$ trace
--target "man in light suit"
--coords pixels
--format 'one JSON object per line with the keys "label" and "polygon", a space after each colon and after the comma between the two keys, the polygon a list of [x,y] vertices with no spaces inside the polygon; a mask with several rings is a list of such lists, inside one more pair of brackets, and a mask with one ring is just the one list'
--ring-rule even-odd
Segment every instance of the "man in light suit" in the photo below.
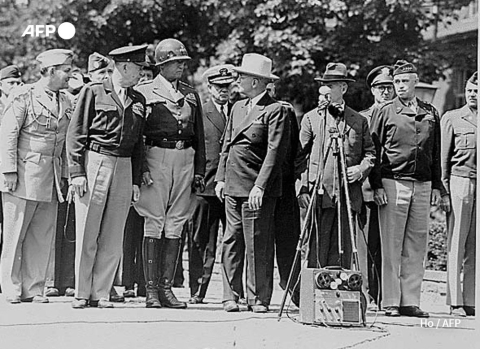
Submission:
{"label": "man in light suit", "polygon": [[282,144],[287,113],[284,106],[270,97],[266,91],[266,87],[270,80],[277,80],[277,76],[271,74],[272,62],[268,57],[252,53],[243,55],[241,67],[235,69],[239,74],[238,80],[240,89],[248,98],[235,104],[232,110],[226,130],[223,148],[216,178],[216,194],[226,204],[226,230],[224,234],[222,255],[224,292],[223,299],[224,310],[228,312],[240,311],[237,303],[242,292],[242,277],[245,253],[247,262],[247,296],[248,308],[254,312],[261,313],[268,311],[273,288],[273,258],[274,246],[273,221],[276,199],[282,195],[281,180],[281,168],[284,158],[285,148]]}
{"label": "man in light suit", "polygon": [[[447,303],[450,307],[450,313],[455,316],[475,316],[475,273],[476,251],[476,199],[477,187],[476,182],[477,144],[477,130],[478,104],[477,97],[478,83],[477,72],[468,80],[465,87],[465,96],[467,104],[461,108],[446,112],[441,120],[441,143],[442,179],[446,192],[442,197],[441,207],[447,212],[447,227],[448,233],[447,244],[448,248],[447,273]],[[461,280],[461,272],[463,268],[463,288]]]}
{"label": "man in light suit", "polygon": [[2,194],[4,214],[4,248],[0,264],[3,291],[10,303],[30,302],[41,303],[48,303],[48,298],[44,297],[44,288],[51,249],[54,242],[58,202],[63,202],[61,191],[63,180],[67,176],[64,155],[65,136],[72,112],[70,99],[60,90],[67,88],[72,68],[73,51],[59,49],[45,51],[36,57],[40,64],[42,77],[37,83],[21,87],[13,93],[7,104],[2,122],[0,138],[2,185]]}
{"label": "man in light suit", "polygon": [[191,298],[188,302],[194,304],[203,303],[212,274],[215,260],[219,223],[222,222],[222,228],[225,229],[225,206],[215,195],[215,184],[214,180],[216,175],[222,146],[222,137],[224,133],[229,109],[229,86],[234,82],[232,65],[217,65],[208,69],[203,75],[207,81],[210,97],[203,107],[204,115],[204,125],[206,158],[205,191],[197,191],[196,203],[192,221],[193,229],[189,230],[190,234],[189,243],[189,278]]}
{"label": "man in light suit", "polygon": [[[298,195],[300,206],[305,209],[308,205],[311,195],[318,195],[316,214],[319,228],[313,232],[310,239],[310,245],[309,266],[316,268],[330,266],[340,266],[351,269],[352,251],[350,234],[356,234],[350,231],[346,199],[344,192],[343,175],[347,176],[352,212],[354,220],[354,228],[363,203],[362,184],[367,177],[374,164],[375,150],[370,135],[367,119],[347,106],[343,98],[348,88],[347,82],[355,81],[348,77],[346,66],[341,63],[329,63],[322,78],[316,78],[324,85],[320,88],[319,107],[307,113],[302,119],[300,134],[300,146],[296,160],[297,170],[301,178],[298,184]],[[338,142],[343,142],[347,174],[341,174],[340,158],[334,156],[334,150],[327,148],[331,137],[337,137]],[[323,171],[322,180],[317,193],[312,193],[312,189],[316,180],[319,171]],[[338,222],[339,218],[342,226],[341,241],[339,241]],[[343,257],[339,250],[339,242],[343,247]],[[338,217],[338,205],[340,205],[340,217]]]}

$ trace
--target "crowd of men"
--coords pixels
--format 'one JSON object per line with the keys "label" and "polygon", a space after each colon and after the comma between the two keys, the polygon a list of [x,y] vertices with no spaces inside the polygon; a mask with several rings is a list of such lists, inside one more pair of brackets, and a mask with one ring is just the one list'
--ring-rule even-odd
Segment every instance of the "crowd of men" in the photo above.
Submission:
{"label": "crowd of men", "polygon": [[[146,45],[122,47],[109,52],[110,59],[96,53],[90,55],[87,70],[89,83],[73,62],[73,51],[61,49],[48,50],[38,55],[41,77],[36,83],[23,85],[19,68],[11,65],[0,70],[0,165],[2,197],[2,253],[0,263],[0,285],[8,303],[48,303],[48,296],[62,294],[74,296],[73,309],[90,307],[109,308],[126,297],[146,296],[146,308],[187,308],[187,302],[178,300],[172,289],[184,242],[188,239],[190,304],[204,304],[215,261],[218,235],[221,226],[221,266],[223,282],[223,310],[236,313],[242,301],[255,313],[267,312],[271,303],[275,254],[282,286],[297,306],[301,302],[299,285],[300,269],[294,261],[301,235],[303,268],[337,267],[360,270],[365,278],[361,289],[370,306],[381,306],[387,316],[429,317],[420,307],[420,292],[424,273],[431,205],[439,205],[447,214],[448,257],[447,302],[453,316],[466,316],[475,314],[475,252],[477,72],[467,81],[465,88],[466,106],[440,116],[435,108],[414,96],[419,74],[415,65],[404,60],[372,69],[365,81],[374,98],[374,105],[359,113],[345,104],[344,97],[352,80],[344,63],[329,63],[320,78],[318,106],[304,115],[299,126],[292,105],[276,100],[272,60],[255,52],[245,54],[239,67],[226,64],[209,67],[204,74],[209,96],[203,103],[195,89],[181,81],[190,57],[181,41],[166,38],[155,47],[155,64],[146,57]],[[124,295],[117,295],[114,285],[125,285]],[[48,278],[55,279],[54,287],[46,288]]]}

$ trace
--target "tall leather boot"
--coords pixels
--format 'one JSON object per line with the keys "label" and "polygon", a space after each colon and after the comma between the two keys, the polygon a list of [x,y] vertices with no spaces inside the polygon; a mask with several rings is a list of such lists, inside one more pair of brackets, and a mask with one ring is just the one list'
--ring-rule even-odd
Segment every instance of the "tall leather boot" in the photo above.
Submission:
{"label": "tall leather boot", "polygon": [[177,261],[179,255],[180,239],[169,239],[165,238],[161,258],[161,264],[162,262],[158,294],[162,306],[172,308],[186,308],[187,304],[178,300],[172,291],[172,287]]}
{"label": "tall leather boot", "polygon": [[143,237],[143,261],[144,273],[146,285],[145,284],[146,294],[146,308],[161,308],[162,306],[158,297],[158,264],[160,257],[160,240],[155,238]]}

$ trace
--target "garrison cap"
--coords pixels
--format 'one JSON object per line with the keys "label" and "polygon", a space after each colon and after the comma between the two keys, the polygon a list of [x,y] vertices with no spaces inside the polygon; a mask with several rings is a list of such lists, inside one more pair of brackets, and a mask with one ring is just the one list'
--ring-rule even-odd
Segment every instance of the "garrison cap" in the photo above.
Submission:
{"label": "garrison cap", "polygon": [[53,49],[42,52],[35,58],[40,64],[41,68],[45,68],[47,67],[65,64],[71,64],[71,60],[73,59],[73,53],[71,50],[61,49]]}
{"label": "garrison cap", "polygon": [[110,60],[104,56],[96,52],[94,52],[89,56],[88,61],[88,73],[93,72],[100,69],[105,68],[110,64]]}
{"label": "garrison cap", "polygon": [[369,88],[376,85],[381,84],[393,84],[393,67],[391,66],[386,65],[382,65],[371,70],[367,76],[366,81],[367,85]]}
{"label": "garrison cap", "polygon": [[355,80],[350,78],[347,73],[347,68],[345,64],[341,63],[328,63],[325,72],[321,78],[315,78],[316,81],[325,82],[323,83],[330,82],[342,81],[345,82],[354,82]]}
{"label": "garrison cap", "polygon": [[115,62],[131,62],[139,65],[146,66],[149,64],[146,61],[146,49],[148,45],[136,45],[132,46],[127,46],[115,49],[109,52],[109,56],[111,56]]}
{"label": "garrison cap", "polygon": [[10,78],[19,78],[21,77],[21,73],[17,65],[10,65],[0,70],[0,80],[2,80]]}
{"label": "garrison cap", "polygon": [[417,69],[415,65],[405,60],[397,60],[397,61],[394,66],[394,69],[393,76],[406,73],[417,73]]}
{"label": "garrison cap", "polygon": [[478,73],[479,72],[475,72],[467,81],[467,83],[473,84],[473,85],[477,86],[478,82],[477,84],[478,77],[477,79]]}
{"label": "garrison cap", "polygon": [[221,85],[225,85],[230,84],[236,80],[233,75],[234,71],[233,70],[234,66],[230,64],[225,64],[221,65],[214,66],[208,69],[204,72],[203,76],[209,83]]}

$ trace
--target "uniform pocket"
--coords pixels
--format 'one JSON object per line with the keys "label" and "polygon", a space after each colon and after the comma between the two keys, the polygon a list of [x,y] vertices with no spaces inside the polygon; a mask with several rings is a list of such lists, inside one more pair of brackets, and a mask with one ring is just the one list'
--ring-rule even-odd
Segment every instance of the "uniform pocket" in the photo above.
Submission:
{"label": "uniform pocket", "polygon": [[459,149],[472,149],[476,148],[476,137],[475,130],[470,128],[459,128],[455,130],[456,147]]}
{"label": "uniform pocket", "polygon": [[39,153],[31,152],[27,152],[23,158],[24,163],[25,162],[29,162],[37,164],[39,163],[41,158],[41,154]]}

